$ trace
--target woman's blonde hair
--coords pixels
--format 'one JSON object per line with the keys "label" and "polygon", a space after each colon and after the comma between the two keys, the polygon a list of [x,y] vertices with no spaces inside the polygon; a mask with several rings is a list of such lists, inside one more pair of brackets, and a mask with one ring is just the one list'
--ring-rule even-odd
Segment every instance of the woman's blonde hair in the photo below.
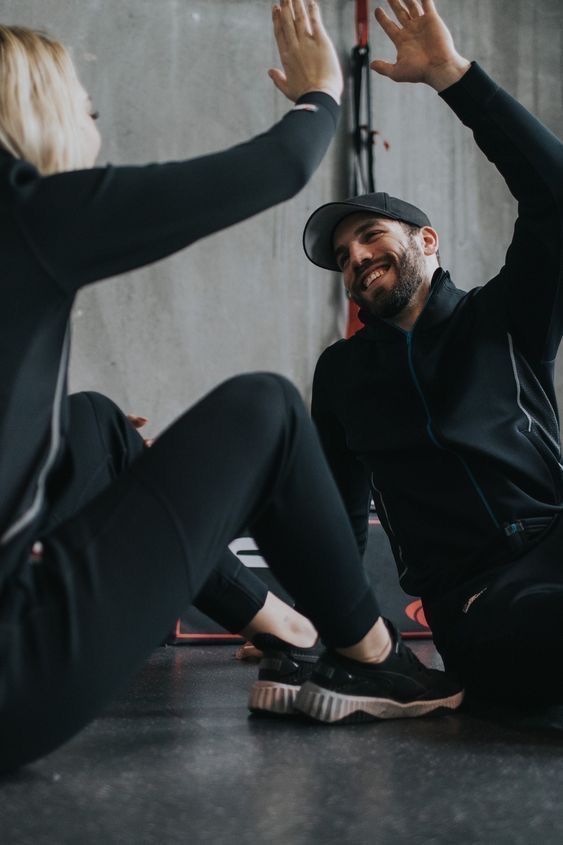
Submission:
{"label": "woman's blonde hair", "polygon": [[79,83],[73,63],[66,49],[43,32],[16,26],[0,25],[0,147],[17,157],[30,162],[44,175],[88,166],[80,125],[84,106],[79,95]]}

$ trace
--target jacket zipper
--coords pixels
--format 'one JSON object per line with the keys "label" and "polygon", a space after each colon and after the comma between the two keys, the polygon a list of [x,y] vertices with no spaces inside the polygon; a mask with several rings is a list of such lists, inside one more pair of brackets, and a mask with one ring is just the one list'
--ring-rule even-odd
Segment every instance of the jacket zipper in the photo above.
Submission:
{"label": "jacket zipper", "polygon": [[60,423],[61,409],[69,349],[69,329],[67,325],[64,339],[56,386],[51,418],[50,447],[45,463],[39,472],[34,500],[30,506],[5,532],[0,539],[0,546],[5,545],[24,530],[35,518],[41,511],[44,501],[46,482],[50,471],[57,457],[61,442]]}

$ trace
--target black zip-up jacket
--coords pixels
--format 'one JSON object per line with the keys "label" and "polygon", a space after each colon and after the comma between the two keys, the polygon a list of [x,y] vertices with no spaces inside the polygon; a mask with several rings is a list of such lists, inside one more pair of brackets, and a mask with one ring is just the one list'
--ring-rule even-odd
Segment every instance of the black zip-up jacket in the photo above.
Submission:
{"label": "black zip-up jacket", "polygon": [[67,367],[69,347],[69,317],[76,293],[85,285],[153,262],[213,233],[292,197],[304,186],[320,162],[335,132],[339,109],[332,97],[319,92],[303,95],[298,104],[309,103],[313,110],[292,110],[269,131],[231,149],[187,161],[136,167],[105,167],[41,177],[34,166],[0,151],[0,254],[2,262],[0,292],[0,583],[26,561],[49,512],[49,488],[53,488],[57,467],[64,452],[67,417]]}
{"label": "black zip-up jacket", "polygon": [[472,574],[509,560],[562,509],[563,488],[558,415],[553,380],[554,361],[563,330],[562,275],[563,147],[557,138],[485,74],[475,63],[465,75],[440,95],[473,132],[477,144],[499,170],[518,203],[518,217],[504,267],[485,285],[466,292],[456,288],[447,272],[436,269],[426,305],[410,333],[370,314],[361,313],[365,326],[348,340],[338,342],[323,352],[315,373],[312,411],[330,464],[348,510],[361,552],[365,548],[370,485],[378,516],[389,537],[403,587],[408,592],[431,599]]}

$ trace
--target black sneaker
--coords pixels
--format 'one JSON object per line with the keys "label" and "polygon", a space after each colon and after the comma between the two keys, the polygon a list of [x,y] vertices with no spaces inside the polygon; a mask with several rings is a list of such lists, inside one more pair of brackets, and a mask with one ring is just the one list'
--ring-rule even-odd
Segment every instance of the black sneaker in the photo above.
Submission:
{"label": "black sneaker", "polygon": [[253,637],[253,644],[264,653],[260,661],[258,679],[251,688],[248,705],[252,713],[270,713],[284,715],[294,713],[293,705],[298,692],[304,681],[308,680],[319,658],[319,647],[316,645],[311,648],[299,648],[269,634],[259,634]]}
{"label": "black sneaker", "polygon": [[365,664],[330,651],[325,652],[320,658],[309,681],[303,684],[294,704],[295,710],[321,722],[333,724],[343,724],[363,722],[381,719],[416,717],[435,711],[457,709],[461,704],[464,695],[462,687],[455,679],[443,672],[426,668],[402,641],[398,632],[391,623],[385,620],[394,643],[390,654],[381,664]]}

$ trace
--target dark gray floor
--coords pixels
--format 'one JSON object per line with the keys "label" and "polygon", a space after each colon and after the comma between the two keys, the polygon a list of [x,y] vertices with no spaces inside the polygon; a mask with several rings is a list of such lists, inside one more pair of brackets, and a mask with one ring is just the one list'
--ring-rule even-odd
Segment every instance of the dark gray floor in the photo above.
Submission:
{"label": "dark gray floor", "polygon": [[[81,845],[210,843],[297,845],[339,843],[425,843],[486,843],[492,845],[563,842],[563,732],[517,729],[484,717],[465,714],[331,729],[293,721],[249,718],[245,708],[247,691],[257,668],[234,661],[232,646],[167,648],[156,651],[129,689],[98,720],[67,745],[44,760],[0,782],[0,845],[62,845],[77,842]],[[427,663],[438,660],[430,644],[418,643],[414,648]]]}

